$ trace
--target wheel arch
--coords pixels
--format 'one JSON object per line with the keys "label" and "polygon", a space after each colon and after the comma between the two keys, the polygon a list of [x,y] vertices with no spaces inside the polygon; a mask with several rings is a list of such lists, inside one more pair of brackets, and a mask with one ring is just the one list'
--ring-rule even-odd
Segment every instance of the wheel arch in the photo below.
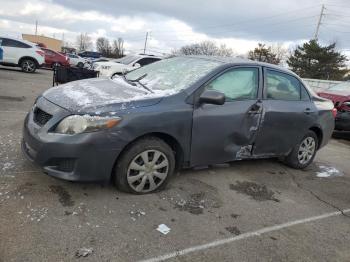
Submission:
{"label": "wheel arch", "polygon": [[318,148],[316,149],[319,149],[322,143],[323,138],[323,134],[322,129],[318,126],[313,126],[310,128],[308,129],[312,131],[317,135],[318,141]]}
{"label": "wheel arch", "polygon": [[37,67],[39,67],[39,65],[38,61],[34,58],[30,56],[24,56],[20,58],[18,64],[20,66],[23,60],[26,59],[34,61]]}
{"label": "wheel arch", "polygon": [[117,163],[121,157],[126,151],[129,148],[138,141],[149,137],[157,138],[162,140],[167,144],[170,146],[174,153],[176,163],[175,170],[177,170],[182,166],[184,159],[184,149],[175,137],[167,133],[161,132],[150,132],[152,133],[147,133],[139,136],[134,139],[124,146],[124,147],[117,157],[113,165],[111,176],[112,177],[114,173],[115,167]]}

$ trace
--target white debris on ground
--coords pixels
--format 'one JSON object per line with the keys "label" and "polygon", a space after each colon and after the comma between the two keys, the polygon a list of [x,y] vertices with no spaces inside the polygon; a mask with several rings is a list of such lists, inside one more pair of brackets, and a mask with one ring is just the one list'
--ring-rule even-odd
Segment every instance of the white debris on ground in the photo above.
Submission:
{"label": "white debris on ground", "polygon": [[171,230],[168,226],[164,224],[160,224],[157,228],[156,230],[165,235],[167,235],[170,231]]}
{"label": "white debris on ground", "polygon": [[137,210],[135,211],[130,211],[131,219],[133,221],[135,221],[142,216],[145,216],[146,214],[147,213],[141,210]]}
{"label": "white debris on ground", "polygon": [[23,214],[26,212],[20,211],[17,213],[25,216],[26,222],[34,222],[38,223],[44,219],[46,217],[48,212],[48,208],[44,207],[39,208],[41,207],[34,208],[30,206],[27,206],[27,214]]}
{"label": "white debris on ground", "polygon": [[337,176],[343,176],[343,173],[334,167],[321,165],[319,167],[320,171],[318,172],[317,172],[316,176],[320,178],[325,178]]}
{"label": "white debris on ground", "polygon": [[75,254],[75,255],[77,258],[82,257],[86,257],[93,253],[93,248],[87,248],[83,247],[83,248],[78,249]]}
{"label": "white debris on ground", "polygon": [[19,145],[19,139],[15,137],[14,133],[9,133],[9,134],[2,136],[0,136],[0,173],[5,173],[5,171],[11,170],[15,168],[15,160],[18,155],[20,151],[19,149],[18,151]]}

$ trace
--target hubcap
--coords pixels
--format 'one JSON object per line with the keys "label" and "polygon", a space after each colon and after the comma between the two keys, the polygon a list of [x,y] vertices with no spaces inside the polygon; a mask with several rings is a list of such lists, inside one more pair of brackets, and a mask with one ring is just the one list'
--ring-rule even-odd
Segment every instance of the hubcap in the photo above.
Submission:
{"label": "hubcap", "polygon": [[156,189],[163,183],[166,178],[168,174],[169,168],[169,162],[166,156],[161,152],[157,150],[148,150],[139,154],[133,159],[129,165],[127,173],[127,180],[130,187],[137,192],[150,192]]}
{"label": "hubcap", "polygon": [[312,158],[315,152],[316,148],[316,143],[313,137],[307,137],[301,142],[298,153],[298,160],[300,164],[305,164],[309,162]]}
{"label": "hubcap", "polygon": [[23,62],[23,70],[27,72],[30,72],[34,71],[35,67],[35,66],[34,62],[27,60]]}

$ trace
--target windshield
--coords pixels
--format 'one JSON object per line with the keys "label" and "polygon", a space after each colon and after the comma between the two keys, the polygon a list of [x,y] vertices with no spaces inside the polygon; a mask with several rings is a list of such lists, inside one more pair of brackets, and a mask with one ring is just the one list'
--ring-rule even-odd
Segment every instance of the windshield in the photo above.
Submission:
{"label": "windshield", "polygon": [[350,82],[344,82],[333,86],[328,89],[328,90],[335,91],[350,91]]}
{"label": "windshield", "polygon": [[139,58],[138,56],[125,56],[125,57],[118,59],[115,60],[115,62],[121,63],[126,65],[131,63]]}
{"label": "windshield", "polygon": [[132,81],[144,76],[140,81],[144,85],[153,90],[169,90],[178,91],[186,88],[221,64],[221,62],[188,57],[174,57],[176,58],[165,59],[148,65],[128,73],[125,77]]}

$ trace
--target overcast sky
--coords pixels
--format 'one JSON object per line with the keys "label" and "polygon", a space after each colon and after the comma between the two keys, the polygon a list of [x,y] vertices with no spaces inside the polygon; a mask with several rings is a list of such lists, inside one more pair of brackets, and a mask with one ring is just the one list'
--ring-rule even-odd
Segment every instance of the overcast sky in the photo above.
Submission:
{"label": "overcast sky", "polygon": [[320,41],[326,44],[336,40],[339,48],[345,51],[350,49],[350,0],[331,0],[327,1],[305,0],[204,0],[171,1],[167,0],[151,0],[143,1],[129,0],[125,1],[113,0],[18,0],[14,1],[0,0],[0,35],[19,36],[23,33],[35,33],[35,19],[39,22],[38,33],[49,36],[59,38],[74,44],[77,35],[81,32],[86,32],[95,40],[99,35],[113,39],[121,36],[125,41],[126,50],[139,52],[143,47],[146,32],[150,31],[149,51],[160,52],[168,52],[183,45],[198,42],[204,40],[213,40],[233,48],[237,54],[245,54],[248,50],[253,48],[260,42],[271,44],[276,42],[292,47],[313,37],[322,4],[326,7],[321,26],[319,37]]}

